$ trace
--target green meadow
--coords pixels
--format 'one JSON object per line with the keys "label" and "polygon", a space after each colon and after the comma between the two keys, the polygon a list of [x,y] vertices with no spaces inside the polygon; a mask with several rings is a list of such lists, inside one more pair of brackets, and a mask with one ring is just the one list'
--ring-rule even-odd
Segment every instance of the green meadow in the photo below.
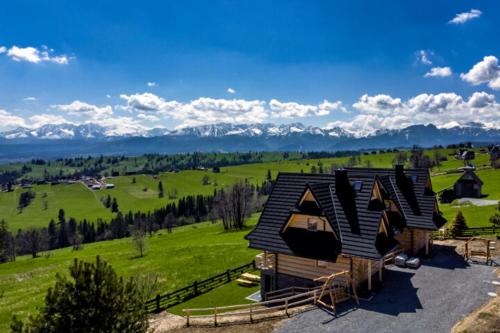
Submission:
{"label": "green meadow", "polygon": [[[56,274],[68,274],[68,268],[75,258],[93,262],[98,254],[111,264],[118,274],[127,277],[158,277],[159,285],[158,292],[165,293],[222,272],[229,268],[236,267],[251,261],[258,252],[248,248],[248,243],[244,238],[259,216],[255,215],[248,221],[246,230],[235,232],[224,232],[221,224],[202,223],[176,228],[170,234],[162,230],[147,239],[147,251],[144,257],[138,257],[129,238],[85,244],[82,250],[74,251],[70,248],[54,250],[35,259],[30,256],[19,256],[15,262],[0,264],[0,332],[7,332],[12,315],[16,314],[24,318],[42,304],[47,289],[54,284]],[[238,289],[243,299],[251,293]]]}

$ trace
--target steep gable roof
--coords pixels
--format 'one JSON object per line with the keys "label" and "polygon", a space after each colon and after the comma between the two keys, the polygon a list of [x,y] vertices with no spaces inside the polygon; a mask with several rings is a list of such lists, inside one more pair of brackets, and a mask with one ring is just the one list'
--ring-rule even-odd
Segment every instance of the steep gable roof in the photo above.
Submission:
{"label": "steep gable roof", "polygon": [[[427,193],[425,188],[429,175],[427,170],[415,169],[405,170],[404,178],[398,177],[394,169],[350,168],[336,173],[336,175],[326,174],[280,173],[255,229],[247,236],[250,247],[284,254],[299,255],[290,245],[290,238],[283,232],[283,228],[293,212],[297,211],[297,206],[305,191],[310,190],[340,242],[339,251],[344,254],[370,258],[380,258],[396,244],[389,242],[380,247],[380,241],[377,240],[379,227],[384,211],[369,208],[372,192],[376,181],[380,184],[381,188],[396,204],[402,213],[405,224],[411,228],[437,229],[436,223],[442,223],[442,219],[435,219],[434,212],[436,201],[433,193]],[[355,182],[361,182],[357,192],[352,185]],[[331,247],[336,249],[339,245],[336,241]],[[291,231],[300,235],[300,232]]]}

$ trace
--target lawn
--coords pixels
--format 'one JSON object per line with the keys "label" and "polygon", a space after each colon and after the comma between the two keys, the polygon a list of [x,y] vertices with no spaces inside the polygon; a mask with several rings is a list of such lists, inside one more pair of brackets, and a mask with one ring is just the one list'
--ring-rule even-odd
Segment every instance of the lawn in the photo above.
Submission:
{"label": "lawn", "polygon": [[[54,278],[57,273],[66,274],[74,258],[93,261],[98,254],[110,263],[117,272],[125,277],[158,275],[160,285],[159,292],[164,293],[174,290],[189,284],[196,280],[203,279],[251,261],[258,252],[247,247],[247,242],[244,237],[250,229],[237,232],[224,232],[220,224],[201,223],[177,228],[170,235],[163,229],[148,239],[148,250],[143,258],[138,257],[131,244],[130,238],[86,244],[82,250],[74,251],[68,248],[51,251],[50,256],[42,256],[33,260],[30,256],[18,257],[15,262],[2,264],[0,271],[0,301],[0,332],[7,331],[12,314],[17,314],[24,318],[38,306],[42,304],[43,298],[48,288],[54,284]],[[248,221],[249,228],[256,223],[257,215]]]}

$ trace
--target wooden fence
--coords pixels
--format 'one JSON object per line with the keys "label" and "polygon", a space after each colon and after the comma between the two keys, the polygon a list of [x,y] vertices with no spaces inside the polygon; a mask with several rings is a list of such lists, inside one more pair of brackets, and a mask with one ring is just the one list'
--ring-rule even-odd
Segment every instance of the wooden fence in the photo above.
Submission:
{"label": "wooden fence", "polygon": [[[460,237],[470,237],[484,235],[500,235],[500,228],[495,228],[493,226],[489,227],[474,227],[468,228],[458,236]],[[439,231],[434,231],[433,234],[434,239],[436,239],[449,238],[450,236]]]}
{"label": "wooden fence", "polygon": [[205,293],[215,288],[230,282],[240,277],[242,273],[256,270],[255,261],[251,262],[233,269],[228,269],[227,271],[201,281],[195,281],[190,285],[185,287],[163,295],[158,294],[155,298],[150,300],[145,303],[146,308],[149,313],[158,312],[180,303],[184,302],[192,298]]}

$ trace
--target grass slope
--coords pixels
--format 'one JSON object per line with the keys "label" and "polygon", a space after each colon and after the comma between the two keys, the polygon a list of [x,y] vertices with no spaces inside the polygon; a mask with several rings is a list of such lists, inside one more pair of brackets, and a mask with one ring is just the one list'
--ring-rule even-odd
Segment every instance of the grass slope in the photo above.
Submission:
{"label": "grass slope", "polygon": [[[74,257],[92,262],[97,254],[109,262],[119,274],[127,277],[134,276],[144,276],[150,274],[158,274],[160,281],[160,291],[163,293],[180,288],[198,279],[203,279],[237,266],[250,262],[258,251],[249,249],[244,236],[250,231],[223,232],[221,224],[203,223],[177,228],[170,234],[162,230],[148,239],[148,251],[144,257],[139,258],[133,249],[130,238],[101,242],[85,245],[84,249],[75,252],[68,248],[52,251],[50,256],[33,259],[29,256],[18,257],[16,262],[2,264],[0,271],[0,301],[0,332],[7,331],[13,313],[25,317],[43,302],[43,298],[48,288],[54,284],[54,278],[57,273],[66,275]],[[256,223],[257,215],[247,222],[250,227]]]}

